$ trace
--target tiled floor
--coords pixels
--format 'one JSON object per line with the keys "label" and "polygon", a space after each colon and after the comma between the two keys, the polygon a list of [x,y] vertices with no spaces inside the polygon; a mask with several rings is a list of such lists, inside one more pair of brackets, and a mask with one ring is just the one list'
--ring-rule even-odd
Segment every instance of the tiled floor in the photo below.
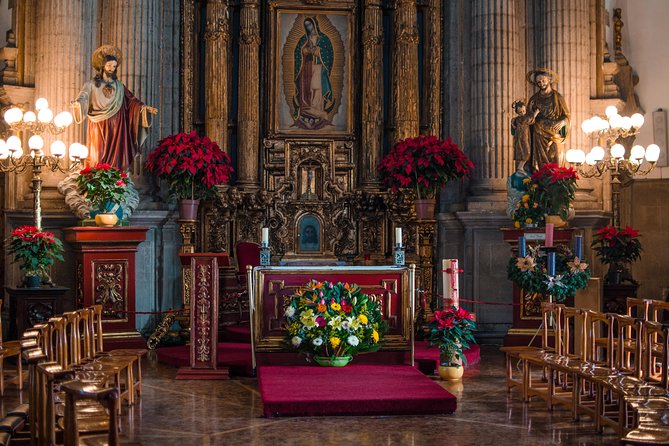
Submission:
{"label": "tiled floor", "polygon": [[[144,393],[140,402],[133,407],[124,407],[122,422],[122,441],[135,444],[167,446],[172,445],[387,445],[541,445],[550,444],[573,445],[594,445],[617,444],[617,437],[609,430],[603,435],[597,434],[586,416],[580,423],[573,423],[567,410],[557,408],[550,414],[542,402],[536,401],[528,405],[523,404],[516,390],[509,396],[504,386],[503,357],[495,347],[483,347],[481,364],[467,371],[462,382],[457,384],[439,382],[458,397],[458,409],[454,415],[397,417],[322,417],[266,419],[262,417],[262,406],[255,379],[245,378],[222,381],[174,381],[176,369],[159,364],[152,357],[148,357],[144,371]],[[10,388],[2,402],[5,411],[16,403],[17,392]]]}

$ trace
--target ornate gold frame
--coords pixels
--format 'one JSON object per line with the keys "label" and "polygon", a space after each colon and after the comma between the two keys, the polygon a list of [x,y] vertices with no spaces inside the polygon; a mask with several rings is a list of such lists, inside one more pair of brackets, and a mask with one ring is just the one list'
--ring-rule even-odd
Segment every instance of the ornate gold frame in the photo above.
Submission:
{"label": "ornate gold frame", "polygon": [[[355,5],[351,4],[331,5],[327,8],[302,6],[298,4],[279,5],[275,2],[270,2],[270,20],[271,26],[269,52],[269,105],[268,110],[269,138],[286,137],[330,138],[335,137],[349,136],[354,133],[353,120],[355,105],[352,78],[354,72],[353,68],[356,63],[355,32],[356,26]],[[345,80],[347,108],[346,113],[346,130],[306,131],[302,129],[288,130],[279,128],[279,104],[283,99],[279,96],[281,90],[279,86],[279,72],[281,65],[280,14],[304,14],[323,15],[345,15],[348,19],[348,45],[344,48],[346,52]]]}

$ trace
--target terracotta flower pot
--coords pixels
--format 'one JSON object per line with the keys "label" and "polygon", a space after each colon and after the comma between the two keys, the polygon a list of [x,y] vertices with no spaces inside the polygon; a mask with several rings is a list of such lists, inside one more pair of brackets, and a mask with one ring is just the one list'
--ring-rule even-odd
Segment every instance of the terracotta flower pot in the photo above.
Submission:
{"label": "terracotta flower pot", "polygon": [[179,218],[182,220],[197,220],[199,200],[182,199],[178,201],[179,207]]}
{"label": "terracotta flower pot", "polygon": [[426,198],[424,199],[415,199],[414,203],[415,207],[416,219],[434,219],[435,211],[435,206],[436,202],[435,198]]}
{"label": "terracotta flower pot", "polygon": [[95,222],[97,226],[104,227],[112,227],[116,225],[119,219],[115,213],[100,213],[95,216]]}

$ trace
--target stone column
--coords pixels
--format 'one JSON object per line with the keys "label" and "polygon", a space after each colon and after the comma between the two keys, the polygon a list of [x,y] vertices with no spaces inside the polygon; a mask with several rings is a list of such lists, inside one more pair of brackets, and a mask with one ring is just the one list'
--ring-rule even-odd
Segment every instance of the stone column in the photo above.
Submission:
{"label": "stone column", "polygon": [[260,83],[259,74],[260,55],[259,48],[261,42],[258,4],[258,0],[242,0],[241,4],[240,21],[239,63],[238,134],[238,176],[237,185],[244,187],[254,188],[259,186],[258,163],[260,147],[259,132],[259,121],[260,117],[259,104],[259,87]]}
{"label": "stone column", "polygon": [[224,150],[229,152],[228,141],[228,108],[229,97],[228,93],[230,52],[229,48],[230,36],[230,29],[228,5],[227,0],[207,0],[206,11],[205,50],[205,133]]}
{"label": "stone column", "polygon": [[362,38],[363,42],[362,107],[361,113],[362,119],[362,126],[360,150],[360,163],[361,169],[360,180],[362,188],[379,189],[379,179],[377,171],[377,166],[381,158],[383,150],[382,144],[383,134],[383,68],[382,64],[383,54],[383,43],[382,0],[365,0],[363,34]]}
{"label": "stone column", "polygon": [[442,54],[443,50],[442,39],[442,0],[428,0],[427,5],[426,30],[427,28],[426,49],[427,63],[424,64],[426,76],[426,91],[425,120],[428,127],[427,134],[441,137],[442,97]]}
{"label": "stone column", "polygon": [[559,76],[559,81],[555,87],[564,97],[569,107],[571,114],[571,124],[570,135],[564,148],[560,154],[561,162],[567,148],[574,147],[589,148],[589,142],[580,128],[581,122],[589,117],[590,75],[590,69],[588,61],[590,36],[589,27],[589,2],[581,0],[542,0],[538,5],[538,15],[541,25],[538,30],[537,54],[539,65],[534,68],[545,67],[556,72]]}
{"label": "stone column", "polygon": [[470,199],[469,210],[500,210],[506,207],[506,179],[514,171],[513,164],[512,136],[510,131],[511,107],[512,102],[520,97],[516,92],[516,86],[523,82],[515,78],[515,64],[519,61],[518,44],[518,26],[515,11],[515,0],[477,0],[472,3],[472,95],[472,121],[471,134],[472,156],[475,167],[471,188],[473,195]]}
{"label": "stone column", "polygon": [[196,59],[195,36],[195,0],[182,0],[181,27],[182,27],[181,40],[181,87],[182,91],[181,114],[181,126],[184,132],[188,132],[192,130],[194,125],[195,96],[194,87],[195,83],[194,66]]}
{"label": "stone column", "polygon": [[418,85],[418,43],[419,39],[417,21],[416,0],[395,0],[394,4],[393,27],[393,35],[395,39],[393,47],[393,109],[393,121],[394,125],[393,142],[409,137],[417,136],[419,132]]}

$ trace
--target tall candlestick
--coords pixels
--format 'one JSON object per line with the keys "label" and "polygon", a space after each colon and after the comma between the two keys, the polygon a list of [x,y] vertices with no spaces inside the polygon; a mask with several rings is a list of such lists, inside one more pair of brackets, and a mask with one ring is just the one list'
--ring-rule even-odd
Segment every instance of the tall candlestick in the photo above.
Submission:
{"label": "tall candlestick", "polygon": [[263,228],[262,229],[262,246],[268,246],[269,244],[269,228],[265,228],[267,227]]}
{"label": "tall candlestick", "polygon": [[401,247],[402,246],[402,229],[401,227],[397,227],[395,230],[396,245]]}
{"label": "tall candlestick", "polygon": [[545,247],[549,248],[553,247],[554,233],[554,224],[547,223],[545,229]]}
{"label": "tall candlestick", "polygon": [[549,251],[547,255],[547,265],[548,275],[552,277],[556,276],[556,252],[554,251]]}
{"label": "tall candlestick", "polygon": [[574,245],[574,256],[580,258],[578,259],[583,259],[583,255],[582,246],[583,237],[581,235],[577,235],[575,236]]}
{"label": "tall candlestick", "polygon": [[519,257],[526,257],[527,253],[526,246],[526,241],[525,236],[519,236],[518,239],[518,253]]}

